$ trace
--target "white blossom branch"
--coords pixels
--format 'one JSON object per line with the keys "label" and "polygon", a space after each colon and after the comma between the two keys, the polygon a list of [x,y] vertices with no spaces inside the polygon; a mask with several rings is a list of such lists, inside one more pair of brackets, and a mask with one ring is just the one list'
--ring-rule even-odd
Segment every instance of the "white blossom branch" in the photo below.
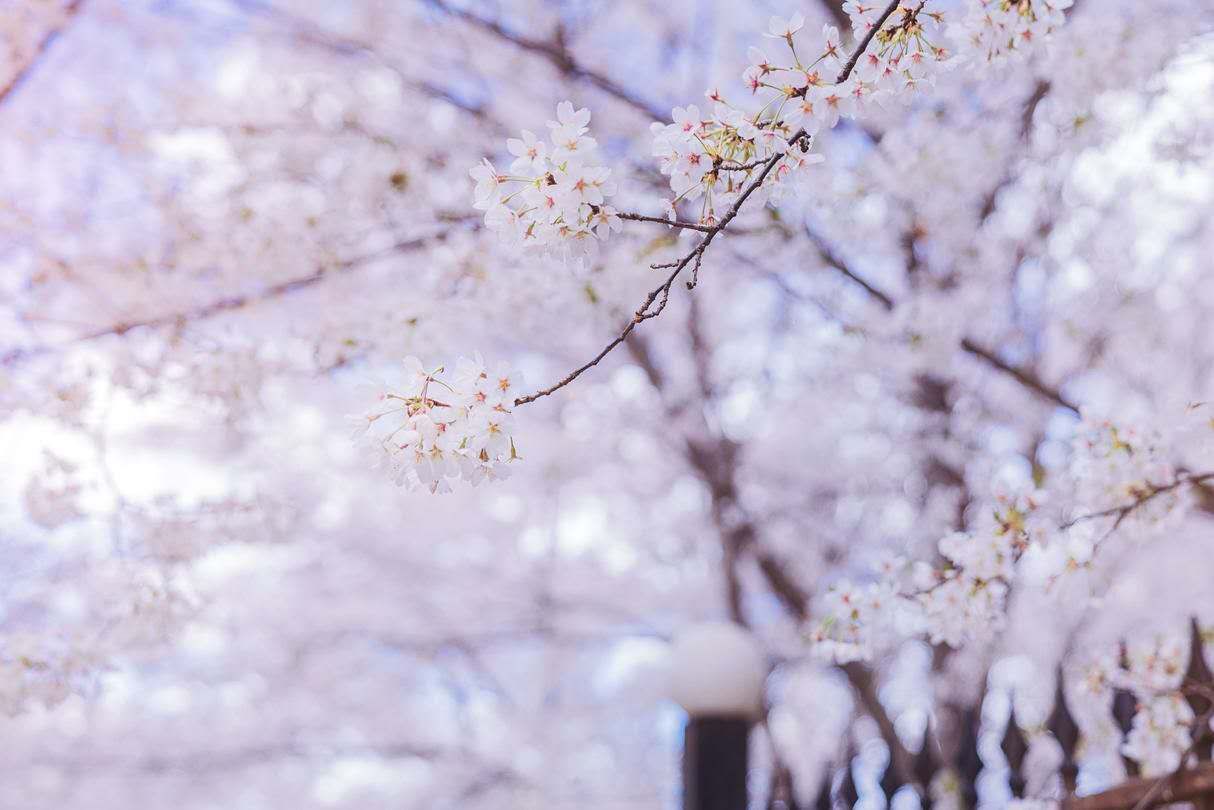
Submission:
{"label": "white blossom branch", "polygon": [[[738,214],[746,202],[765,181],[787,152],[778,152],[764,162],[758,173],[742,191],[717,224],[709,227],[699,242],[684,256],[672,264],[657,265],[657,269],[670,267],[671,271],[662,282],[650,292],[621,332],[592,359],[575,369],[552,386],[515,399],[514,406],[520,406],[547,396],[568,385],[600,362],[627,338],[640,324],[661,314],[667,304],[673,284],[688,267],[692,268],[692,280],[686,284],[692,290],[698,280],[698,272],[705,252],[719,233],[725,230]],[[835,84],[841,84],[848,79],[860,58],[889,18],[899,7],[901,0],[891,0],[844,65],[835,80]],[[804,151],[809,135],[802,127],[788,139],[788,151],[800,146]]]}

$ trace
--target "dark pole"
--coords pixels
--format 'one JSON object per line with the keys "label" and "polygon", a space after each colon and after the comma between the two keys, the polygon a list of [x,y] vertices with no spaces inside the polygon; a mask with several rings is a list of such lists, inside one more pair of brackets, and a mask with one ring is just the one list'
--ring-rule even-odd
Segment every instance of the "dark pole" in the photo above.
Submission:
{"label": "dark pole", "polygon": [[709,622],[688,627],[675,637],[671,651],[670,695],[687,713],[682,767],[683,787],[683,810],[747,810],[748,740],[751,727],[762,715],[764,687],[769,667],[760,644],[743,626],[726,622]]}
{"label": "dark pole", "polygon": [[746,810],[747,804],[748,743],[751,720],[741,717],[710,717],[691,717],[688,721],[684,733],[683,776],[683,810]]}

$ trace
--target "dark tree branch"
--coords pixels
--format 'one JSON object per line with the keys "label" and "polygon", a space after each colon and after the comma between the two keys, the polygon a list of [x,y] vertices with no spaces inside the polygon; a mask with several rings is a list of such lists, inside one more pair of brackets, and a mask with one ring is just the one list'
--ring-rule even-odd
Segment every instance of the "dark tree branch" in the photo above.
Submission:
{"label": "dark tree branch", "polygon": [[1000,358],[990,349],[967,337],[963,339],[960,345],[961,349],[1011,377],[1026,388],[1057,405],[1078,415],[1079,411],[1078,406],[1065,397],[1060,391],[1047,384],[1031,371],[1010,364]]}

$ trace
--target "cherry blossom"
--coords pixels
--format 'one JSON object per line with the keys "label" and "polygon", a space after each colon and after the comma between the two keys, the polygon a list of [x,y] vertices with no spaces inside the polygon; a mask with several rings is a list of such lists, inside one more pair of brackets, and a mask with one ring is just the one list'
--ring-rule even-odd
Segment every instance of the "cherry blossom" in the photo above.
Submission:
{"label": "cherry blossom", "polygon": [[541,247],[561,255],[585,256],[593,251],[595,243],[619,228],[612,209],[604,207],[606,199],[616,192],[609,168],[589,162],[595,160],[596,142],[588,134],[589,109],[575,110],[570,102],[562,102],[557,109],[557,121],[548,121],[552,151],[530,131],[524,130],[522,139],[508,139],[507,148],[515,157],[510,174],[499,174],[487,158],[468,171],[475,183],[474,192],[475,208],[485,211],[484,224],[508,243],[528,247]]}
{"label": "cherry blossom", "polygon": [[377,406],[364,416],[354,417],[357,436],[363,437],[375,457],[382,460],[396,484],[410,489],[423,488],[433,493],[451,491],[452,480],[465,480],[475,485],[484,480],[499,480],[509,475],[508,464],[520,457],[512,435],[512,412],[514,395],[522,389],[522,374],[502,366],[490,371],[482,360],[461,358],[452,377],[443,378],[444,367],[427,370],[416,357],[405,358],[402,384],[378,393]]}

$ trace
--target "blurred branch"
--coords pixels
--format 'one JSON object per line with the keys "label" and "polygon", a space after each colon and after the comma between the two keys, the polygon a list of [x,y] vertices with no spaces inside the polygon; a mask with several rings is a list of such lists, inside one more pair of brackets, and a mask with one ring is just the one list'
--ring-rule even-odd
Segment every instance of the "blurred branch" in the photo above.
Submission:
{"label": "blurred branch", "polygon": [[1039,79],[1036,83],[1033,90],[1025,104],[1021,116],[1021,123],[1020,132],[1022,139],[1027,141],[1031,134],[1031,126],[1037,109],[1041,102],[1048,94],[1052,86],[1049,80]]}
{"label": "blurred branch", "polygon": [[[173,312],[141,319],[127,320],[77,336],[61,344],[47,344],[15,348],[0,354],[0,367],[13,365],[40,356],[50,354],[71,346],[113,336],[121,336],[135,329],[176,326],[208,319],[219,314],[280,297],[315,285],[337,273],[353,270],[398,253],[420,249],[445,240],[455,231],[453,227],[434,234],[397,242],[389,247],[320,267],[308,274],[269,285],[255,292],[230,296],[212,301],[189,310]],[[478,216],[466,219],[479,220]],[[472,227],[480,227],[477,221]]]}
{"label": "blurred branch", "polygon": [[[1047,400],[1078,415],[1078,406],[1067,398],[1055,387],[1050,385],[1029,369],[1014,365],[1000,358],[995,351],[966,336],[959,344],[960,349],[1013,379],[1029,390]],[[897,306],[895,299],[852,269],[845,260],[834,251],[821,235],[806,226],[805,232],[818,249],[820,256],[825,263],[862,289],[888,312],[892,312]]]}
{"label": "blurred branch", "polygon": [[574,60],[564,42],[562,29],[558,27],[552,40],[539,40],[509,29],[498,22],[452,6],[444,0],[423,0],[428,4],[448,15],[461,20],[478,29],[491,34],[524,50],[544,57],[566,76],[585,81],[639,111],[652,120],[665,120],[669,113],[658,106],[644,100],[601,73],[586,67]]}
{"label": "blurred branch", "polygon": [[918,783],[914,767],[914,758],[902,743],[892,720],[889,716],[880,700],[875,673],[869,668],[858,662],[851,662],[840,667],[857,693],[862,706],[878,726],[882,738],[890,750],[890,761],[895,773],[902,784],[913,785]]}
{"label": "blurred branch", "polygon": [[[1037,109],[1051,89],[1051,82],[1040,78],[1035,84],[1033,90],[1024,102],[1019,118],[1020,143],[1026,152],[1031,144],[1032,124]],[[983,197],[978,216],[980,225],[986,223],[997,210],[998,197],[1001,192],[1016,182],[1020,175],[1019,171],[1009,168]],[[1018,162],[1013,160],[1012,165],[1018,167],[1026,159],[1026,155]]]}
{"label": "blurred branch", "polygon": [[301,41],[317,46],[336,54],[348,56],[360,56],[371,59],[395,73],[404,85],[424,94],[449,104],[483,121],[490,121],[488,113],[484,107],[461,98],[449,90],[431,82],[411,77],[366,42],[324,30],[314,23],[268,3],[257,0],[237,0],[237,4],[249,11],[284,24],[290,27],[290,35]]}
{"label": "blurred branch", "polygon": [[35,67],[66,28],[76,17],[84,4],[84,0],[71,0],[62,10],[62,17],[58,23],[45,32],[35,45],[32,53],[27,61],[18,67],[16,71],[0,89],[0,104],[4,103],[26,80],[32,73]]}
{"label": "blurred branch", "polygon": [[820,234],[806,225],[804,232],[817,248],[820,258],[829,266],[863,289],[866,293],[888,311],[892,311],[896,305],[892,297],[879,289],[851,269],[845,260],[839,256]]}
{"label": "blurred branch", "polygon": [[1041,380],[1039,376],[1027,369],[1013,365],[1001,359],[990,349],[967,337],[961,341],[960,347],[966,352],[1007,375],[1029,390],[1054,403],[1076,414],[1080,413],[1078,406],[1065,397],[1059,390]]}

